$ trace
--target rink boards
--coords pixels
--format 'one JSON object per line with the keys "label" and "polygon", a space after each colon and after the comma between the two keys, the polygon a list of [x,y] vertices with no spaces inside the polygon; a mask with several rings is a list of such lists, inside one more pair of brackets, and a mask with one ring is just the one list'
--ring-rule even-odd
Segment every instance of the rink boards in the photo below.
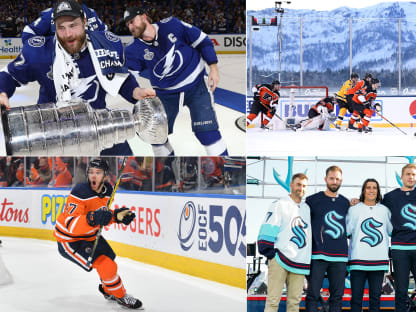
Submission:
{"label": "rink boards", "polygon": [[[245,196],[162,193],[118,191],[115,197],[113,208],[128,207],[136,214],[136,218],[129,226],[113,224],[104,228],[103,235],[110,243],[117,255],[128,258],[237,287],[245,288],[245,234]],[[56,219],[63,209],[70,190],[66,189],[38,188],[34,189],[2,188],[0,199],[0,235],[36,238],[55,240],[52,234]]]}

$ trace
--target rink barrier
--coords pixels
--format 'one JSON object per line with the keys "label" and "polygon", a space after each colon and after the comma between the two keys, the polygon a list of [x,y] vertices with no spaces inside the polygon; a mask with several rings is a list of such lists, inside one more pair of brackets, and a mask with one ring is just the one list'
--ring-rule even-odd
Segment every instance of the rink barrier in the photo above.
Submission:
{"label": "rink barrier", "polygon": [[[245,197],[232,195],[163,193],[120,191],[115,196],[113,208],[128,207],[137,214],[135,220],[128,226],[121,224],[114,224],[104,227],[103,236],[110,242],[117,255],[210,280],[245,289],[245,234]],[[57,218],[65,206],[69,189],[47,189],[1,188],[0,199],[0,235],[44,239],[56,241],[52,234]]]}
{"label": "rink barrier", "polygon": [[[375,102],[380,104],[382,108],[381,114],[398,127],[407,128],[411,128],[416,127],[416,96],[378,96]],[[308,97],[302,96],[295,99],[295,107],[293,111],[293,117],[298,121],[308,118],[308,112],[310,108],[320,100],[320,97]],[[278,110],[277,114],[283,118],[289,117],[290,107],[290,98],[281,98],[279,102]],[[370,122],[370,126],[376,128],[394,128],[389,123],[379,116],[374,113]],[[253,100],[253,96],[247,96],[246,101],[246,113],[249,113]],[[346,125],[351,115],[348,111],[344,118],[343,124]],[[335,105],[335,112],[338,116],[339,106]]]}
{"label": "rink barrier", "polygon": [[[246,34],[214,34],[209,36],[214,45],[215,51],[219,54],[246,54]],[[16,58],[18,54],[22,51],[23,47],[22,43],[21,38],[0,38],[0,59],[12,59]],[[128,44],[132,41],[133,37],[131,36],[119,36],[124,46]]]}

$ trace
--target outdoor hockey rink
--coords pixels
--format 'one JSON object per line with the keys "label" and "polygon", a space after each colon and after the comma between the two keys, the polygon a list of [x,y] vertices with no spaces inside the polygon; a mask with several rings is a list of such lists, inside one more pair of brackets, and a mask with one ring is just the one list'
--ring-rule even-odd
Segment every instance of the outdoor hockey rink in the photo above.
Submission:
{"label": "outdoor hockey rink", "polygon": [[[58,311],[128,311],[114,301],[106,301],[98,290],[99,278],[95,270],[88,273],[73,263],[63,258],[58,252],[56,242],[23,238],[0,237],[3,242],[0,251],[1,257],[13,278],[13,283],[5,286],[0,286],[0,311],[37,311],[41,312]],[[120,276],[128,293],[141,300],[146,311],[156,312],[169,311],[187,312],[195,311],[202,312],[216,311],[239,312],[246,310],[246,303],[245,290],[209,281],[131,260],[126,258],[116,257]]]}
{"label": "outdoor hockey rink", "polygon": [[375,155],[408,155],[416,153],[416,136],[414,136],[416,128],[401,128],[407,135],[404,134],[395,128],[373,128],[373,133],[360,133],[348,131],[339,131],[331,128],[329,131],[309,130],[295,132],[291,130],[279,130],[273,131],[256,128],[247,129],[247,155],[256,156],[302,156],[311,154],[307,151],[313,151],[312,154],[317,156],[329,155],[334,156],[340,156],[353,154],[362,156]]}
{"label": "outdoor hockey rink", "polygon": [[[188,107],[182,107],[177,117],[174,128],[174,133],[168,137],[176,156],[206,155],[205,149],[196,138],[191,129],[191,122]],[[246,74],[245,59],[245,54],[218,54],[219,61],[218,66],[220,74],[220,82],[218,87],[223,89],[241,94],[245,94],[245,78]],[[229,154],[232,155],[245,155],[245,133],[235,126],[235,121],[238,117],[243,116],[243,113],[215,103],[216,114],[221,133],[227,145]],[[9,99],[11,107],[26,105],[36,104],[39,86],[36,81],[25,86],[18,88],[13,96]],[[150,145],[141,141],[137,136],[128,141],[133,151],[134,155],[147,156],[153,156],[153,152]],[[107,108],[117,108],[132,109],[132,105],[120,96],[116,98],[107,95]],[[13,60],[8,59],[0,59],[0,70]],[[141,86],[149,86],[148,81],[142,80],[139,82]],[[244,108],[244,102],[240,104]]]}

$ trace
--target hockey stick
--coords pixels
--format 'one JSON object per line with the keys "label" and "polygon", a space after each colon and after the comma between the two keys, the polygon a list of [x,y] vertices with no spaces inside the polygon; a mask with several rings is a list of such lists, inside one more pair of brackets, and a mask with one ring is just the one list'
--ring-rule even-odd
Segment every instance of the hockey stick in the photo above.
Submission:
{"label": "hockey stick", "polygon": [[[277,113],[276,111],[274,114],[275,118],[276,117],[282,121],[282,122],[286,123]],[[266,109],[271,110],[271,108],[267,106],[267,105],[260,102],[258,102],[266,108]]]}
{"label": "hockey stick", "polygon": [[375,113],[386,121],[394,127],[405,135],[407,135],[407,133],[402,130],[393,123],[386,118],[378,112],[376,110]]}
{"label": "hockey stick", "polygon": [[[107,212],[109,210],[114,199],[115,194],[121,180],[122,174],[126,165],[128,157],[123,157],[123,162],[118,174],[117,181],[114,187],[111,195],[110,198],[107,203],[106,208]],[[99,238],[100,238],[103,227],[102,225],[101,225],[96,237],[92,250],[92,251],[87,261],[86,266],[89,267],[91,266],[92,259],[96,249],[98,242]]]}

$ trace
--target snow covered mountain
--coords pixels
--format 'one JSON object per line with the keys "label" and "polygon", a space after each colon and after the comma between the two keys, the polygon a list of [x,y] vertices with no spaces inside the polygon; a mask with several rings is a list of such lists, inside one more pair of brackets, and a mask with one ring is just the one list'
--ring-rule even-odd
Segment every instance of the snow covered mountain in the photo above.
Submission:
{"label": "snow covered mountain", "polygon": [[[387,2],[359,9],[341,7],[331,11],[299,10],[285,9],[285,13],[283,18],[282,71],[291,72],[300,72],[300,44],[301,22],[302,28],[303,72],[349,71],[350,37],[350,22],[352,37],[352,60],[353,70],[363,74],[367,71],[378,73],[384,76],[395,74],[397,81],[399,42],[399,19],[401,30],[401,72],[410,72],[416,70],[416,14],[416,2]],[[279,48],[278,35],[278,26],[262,27],[257,31],[247,31],[247,37],[252,36],[252,64],[257,70],[268,71],[278,71]],[[280,17],[273,8],[263,10],[247,12],[248,25],[251,25],[251,16],[271,18],[275,16]],[[248,41],[247,49],[249,54],[250,45]]]}

